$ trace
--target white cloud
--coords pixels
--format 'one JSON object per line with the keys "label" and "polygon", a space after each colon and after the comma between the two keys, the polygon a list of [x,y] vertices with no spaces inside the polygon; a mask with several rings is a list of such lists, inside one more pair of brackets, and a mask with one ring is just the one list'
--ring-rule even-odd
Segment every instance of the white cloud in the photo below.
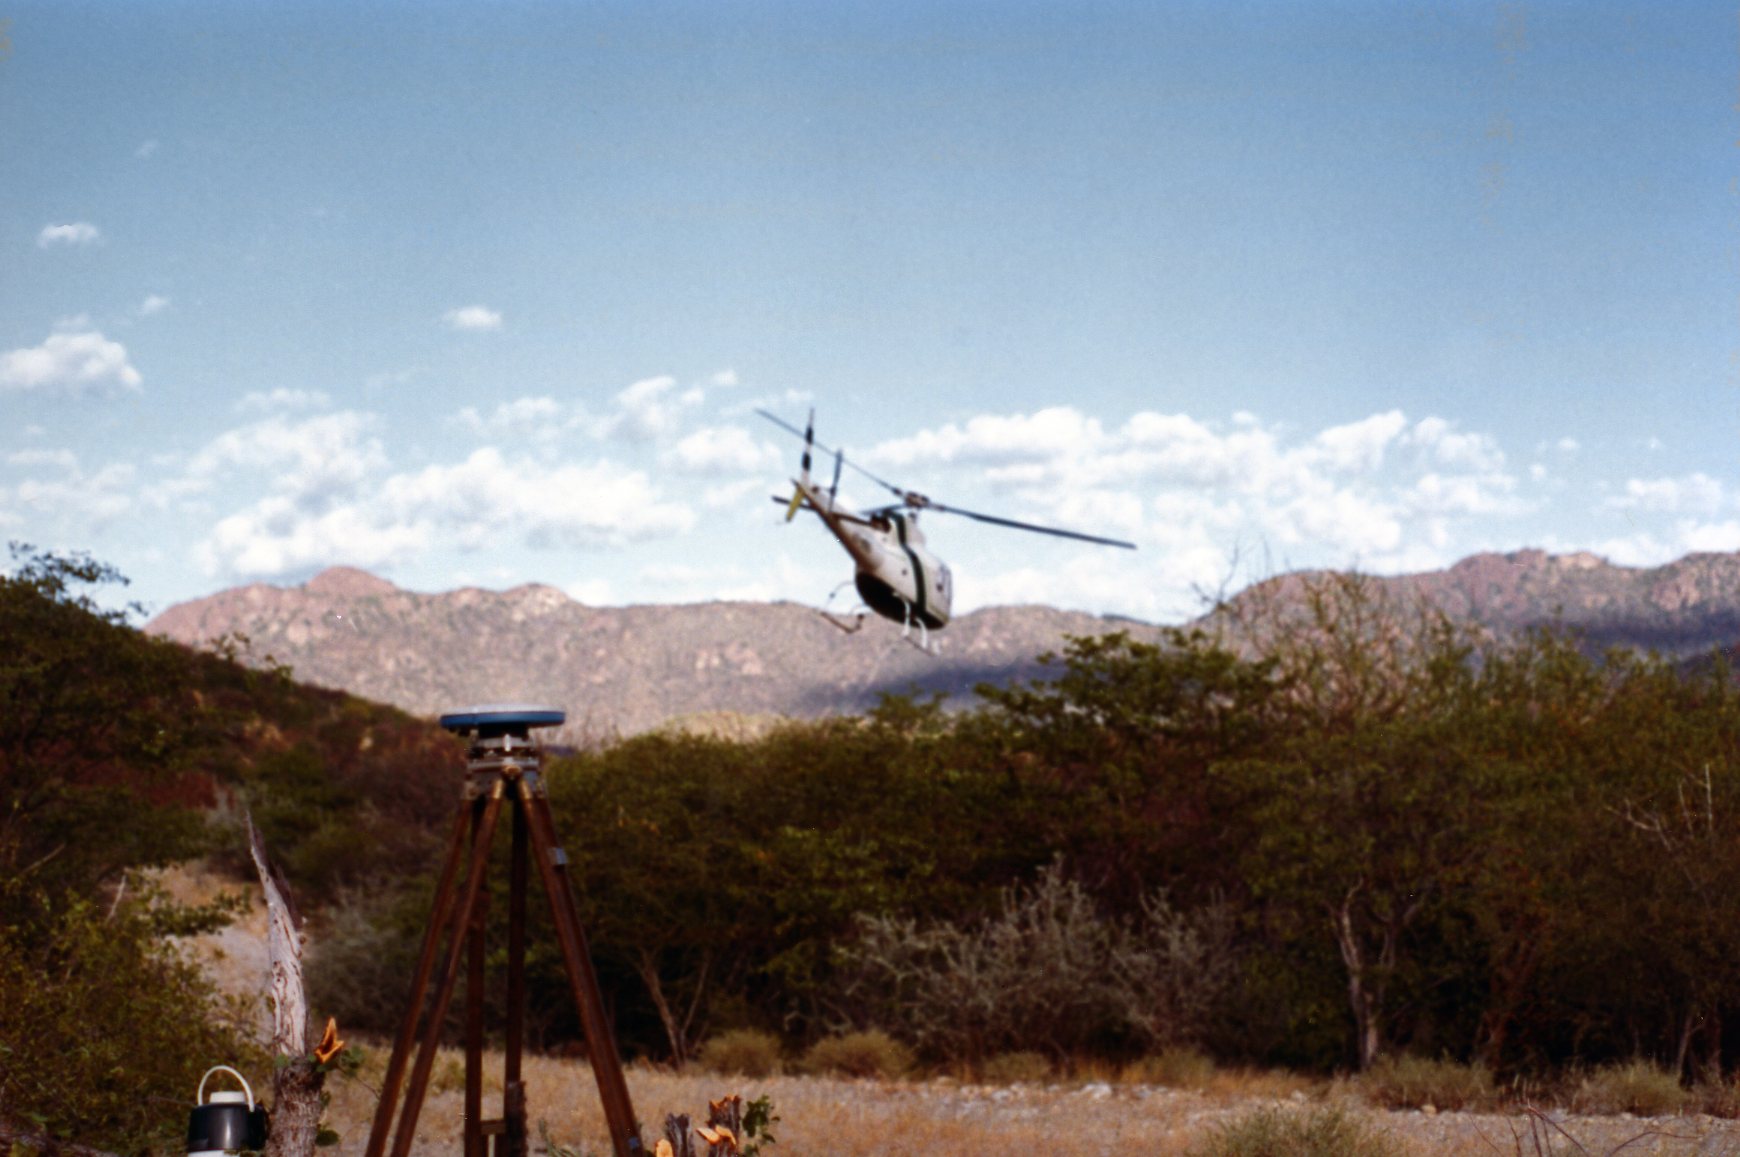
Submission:
{"label": "white cloud", "polygon": [[1521,513],[1524,508],[1511,497],[1515,481],[1505,475],[1444,475],[1432,472],[1421,476],[1405,494],[1405,502],[1415,512],[1427,514],[1458,514],[1471,515]]}
{"label": "white cloud", "polygon": [[1105,434],[1098,420],[1086,417],[1072,407],[1053,407],[1030,414],[974,416],[964,427],[950,423],[936,430],[923,431],[909,438],[882,443],[870,453],[870,460],[883,466],[895,468],[923,463],[953,463],[959,461],[1001,465],[1053,461],[1062,456],[1083,454],[1104,444]]}
{"label": "white cloud", "polygon": [[375,423],[371,415],[344,411],[294,420],[278,414],[219,435],[193,457],[185,471],[189,480],[209,487],[220,478],[234,475],[263,477],[280,498],[299,510],[324,510],[352,500],[364,482],[386,469],[387,457],[380,440],[369,432]]}
{"label": "white cloud", "polygon": [[1694,523],[1681,526],[1681,538],[1688,552],[1730,552],[1740,549],[1740,521],[1731,519],[1716,523]]}
{"label": "white cloud", "polygon": [[164,295],[150,294],[142,301],[137,311],[141,317],[153,316],[168,309],[171,304],[171,299]]}
{"label": "white cloud", "polygon": [[1643,528],[1629,535],[1606,539],[1589,549],[1620,565],[1646,567],[1660,566],[1696,552],[1729,552],[1740,550],[1740,519],[1703,520],[1688,518],[1677,520],[1672,526]]}
{"label": "white cloud", "polygon": [[733,426],[703,428],[682,438],[662,457],[665,464],[692,474],[712,476],[729,476],[764,473],[778,468],[781,459],[777,449],[765,442],[757,440],[744,428]]}
{"label": "white cloud", "polygon": [[78,458],[71,450],[34,449],[13,452],[6,457],[7,464],[17,467],[30,467],[49,466],[71,471],[78,467]]}
{"label": "white cloud", "polygon": [[38,234],[37,243],[40,248],[48,248],[52,246],[63,246],[82,247],[96,244],[102,240],[102,234],[96,226],[88,222],[81,222],[62,224],[52,224],[44,227]]}
{"label": "white cloud", "polygon": [[294,419],[278,413],[218,436],[186,464],[181,488],[240,493],[263,483],[268,493],[220,519],[197,549],[198,558],[209,573],[230,578],[279,577],[334,563],[381,567],[443,547],[474,551],[497,543],[541,549],[601,549],[680,533],[694,526],[694,514],[687,506],[665,500],[645,473],[606,462],[546,465],[484,446],[461,461],[393,472],[370,415],[340,412]]}
{"label": "white cloud", "polygon": [[673,436],[688,413],[698,408],[704,399],[704,391],[694,387],[679,392],[676,380],[669,376],[660,376],[635,382],[617,394],[614,400],[617,411],[603,429],[632,443],[659,440]]}
{"label": "white cloud", "polygon": [[1406,419],[1400,411],[1392,410],[1355,422],[1326,429],[1316,436],[1314,444],[1327,464],[1339,470],[1366,472],[1378,469],[1383,463],[1384,453],[1406,426]]}
{"label": "white cloud", "polygon": [[240,413],[323,409],[330,405],[330,397],[323,391],[280,388],[269,391],[258,391],[247,393],[235,407]]}
{"label": "white cloud", "polygon": [[139,391],[143,378],[130,363],[125,347],[93,330],[80,332],[58,332],[51,335],[39,346],[12,350],[0,355],[0,390],[39,390],[72,394]]}
{"label": "white cloud", "polygon": [[248,509],[220,520],[195,552],[206,573],[231,577],[277,577],[339,564],[369,568],[387,566],[428,548],[429,526],[384,524],[363,507],[343,506],[310,516],[287,497],[271,496]]}
{"label": "white cloud", "polygon": [[1632,479],[1627,481],[1624,495],[1610,496],[1604,504],[1613,509],[1714,516],[1727,502],[1722,482],[1700,472],[1689,475],[1676,478]]}
{"label": "white cloud", "polygon": [[154,155],[160,148],[160,143],[156,138],[144,140],[137,148],[134,153],[136,159],[147,159]]}
{"label": "white cloud", "polygon": [[[1525,515],[1533,507],[1516,495],[1516,482],[1495,439],[1432,416],[1412,423],[1399,409],[1297,435],[1243,412],[1224,425],[1182,415],[1140,411],[1115,427],[1067,406],[1022,414],[976,416],[874,447],[863,458],[877,473],[955,505],[1026,521],[1133,539],[1147,551],[1223,560],[1230,543],[1249,539],[1285,551],[1292,565],[1360,565],[1377,570],[1426,559],[1439,566],[1453,558],[1457,542],[1479,521]],[[1070,564],[1046,573],[1045,590],[1077,589],[1077,596],[1056,598],[1062,605],[1115,606],[1131,614],[1149,614],[1178,596],[1179,575],[1129,571],[1131,561],[1087,552],[1079,583]],[[1101,572],[1156,586],[1154,595],[1107,601],[1095,585]],[[1010,579],[996,593],[1039,590],[1038,579]],[[963,602],[971,604],[977,587],[962,579]],[[1193,573],[1190,582],[1226,578]]]}
{"label": "white cloud", "polygon": [[473,407],[465,407],[451,419],[452,423],[478,437],[494,439],[532,439],[547,440],[586,423],[587,417],[583,408],[565,404],[546,396],[520,398],[498,405],[486,416]]}
{"label": "white cloud", "polygon": [[10,486],[0,486],[0,521],[19,524],[26,517],[78,526],[82,529],[100,529],[131,513],[137,506],[135,469],[127,464],[113,464],[87,474],[73,452],[64,450],[33,450],[13,453],[6,458],[9,466],[43,472]]}
{"label": "white cloud", "polygon": [[480,548],[501,535],[537,548],[595,548],[660,537],[690,529],[695,516],[686,506],[662,501],[646,474],[604,462],[550,466],[505,457],[495,447],[483,447],[458,464],[434,467],[390,478],[381,489],[379,504],[398,523],[426,523],[441,529],[463,547]]}
{"label": "white cloud", "polygon": [[1421,448],[1438,464],[1483,471],[1502,470],[1505,458],[1495,441],[1488,435],[1457,432],[1452,423],[1437,417],[1427,417],[1418,422],[1406,435],[1405,441]]}
{"label": "white cloud", "polygon": [[496,331],[502,328],[503,318],[501,313],[484,305],[474,304],[449,310],[443,315],[443,319],[450,328],[461,331],[474,332]]}

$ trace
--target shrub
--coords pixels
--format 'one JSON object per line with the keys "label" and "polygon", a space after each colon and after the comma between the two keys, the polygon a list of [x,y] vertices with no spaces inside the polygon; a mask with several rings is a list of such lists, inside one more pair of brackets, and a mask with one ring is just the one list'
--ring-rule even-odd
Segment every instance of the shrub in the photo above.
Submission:
{"label": "shrub", "polygon": [[861,916],[856,941],[840,952],[845,1001],[867,1022],[892,1024],[921,1047],[944,1058],[971,1060],[1000,1052],[1041,1051],[1056,1058],[1084,1054],[1131,1040],[1155,1048],[1196,1037],[1215,1001],[1231,980],[1230,923],[1219,908],[1188,916],[1173,907],[1162,892],[1145,897],[1139,917],[1124,921],[1104,916],[1085,889],[1053,863],[1029,887],[1006,890],[1000,911],[977,925],[942,922],[927,925],[893,916]]}
{"label": "shrub", "polygon": [[1178,1047],[1164,1050],[1158,1054],[1142,1058],[1126,1067],[1120,1077],[1128,1083],[1154,1084],[1167,1087],[1197,1090],[1206,1088],[1217,1072],[1215,1062],[1204,1053],[1190,1048]]}
{"label": "shrub", "polygon": [[1573,1106],[1579,1112],[1598,1114],[1632,1113],[1641,1116],[1667,1115],[1683,1111],[1691,1096],[1681,1085],[1676,1075],[1642,1058],[1601,1068],[1580,1079],[1572,1098]]}
{"label": "shrub", "polygon": [[708,1070],[722,1074],[759,1078],[772,1075],[779,1071],[781,1060],[780,1041],[773,1035],[753,1029],[738,1029],[723,1033],[706,1041],[698,1053],[699,1063]]}
{"label": "shrub", "polygon": [[1713,1117],[1732,1119],[1740,1116],[1740,1082],[1705,1078],[1690,1092],[1695,1110]]}
{"label": "shrub", "polygon": [[1494,1094],[1493,1076],[1484,1065],[1406,1056],[1384,1056],[1357,1079],[1357,1087],[1361,1094],[1375,1104],[1388,1108],[1419,1108],[1429,1105],[1443,1109],[1458,1109],[1488,1101]]}
{"label": "shrub", "polygon": [[332,1016],[349,1029],[390,1035],[396,1031],[404,1009],[420,943],[414,921],[427,920],[427,906],[419,897],[386,889],[369,893],[345,892],[310,935],[306,971],[307,994],[316,1017]]}
{"label": "shrub", "polygon": [[217,1021],[211,988],[198,969],[159,937],[166,914],[134,901],[106,906],[75,898],[20,898],[20,888],[0,885],[0,1110],[8,1121],[61,1141],[117,1152],[170,1151],[184,1138],[188,1110],[203,1071],[219,1062],[254,1071],[256,1089],[263,1058]]}
{"label": "shrub", "polygon": [[1045,1056],[1030,1050],[999,1054],[987,1059],[980,1067],[980,1075],[985,1082],[996,1084],[1007,1084],[1023,1082],[1034,1083],[1045,1081],[1051,1075],[1051,1064]]}
{"label": "shrub", "polygon": [[861,1077],[896,1078],[911,1070],[915,1061],[911,1050],[881,1030],[868,1030],[819,1039],[804,1056],[804,1069],[814,1073]]}
{"label": "shrub", "polygon": [[1189,1157],[1400,1157],[1404,1150],[1391,1136],[1339,1107],[1331,1106],[1305,1112],[1290,1112],[1269,1108],[1256,1110],[1215,1128],[1209,1138],[1188,1150]]}

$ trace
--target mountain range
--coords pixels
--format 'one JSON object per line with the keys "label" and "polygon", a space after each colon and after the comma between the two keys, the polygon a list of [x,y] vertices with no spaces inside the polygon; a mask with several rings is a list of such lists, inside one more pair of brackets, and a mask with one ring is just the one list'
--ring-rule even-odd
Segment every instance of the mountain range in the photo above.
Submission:
{"label": "mountain range", "polygon": [[[1061,650],[1068,637],[1125,631],[1140,639],[1157,639],[1164,627],[1032,605],[988,608],[959,616],[941,635],[941,655],[932,656],[902,641],[898,627],[872,617],[857,634],[844,632],[809,608],[789,603],[724,602],[601,608],[583,605],[550,586],[525,585],[501,592],[470,588],[432,594],[407,591],[364,571],[334,567],[293,588],[254,584],[171,607],[146,625],[147,632],[198,647],[229,637],[245,662],[286,664],[300,681],[337,688],[422,715],[483,702],[538,702],[564,707],[570,722],[555,738],[573,743],[635,733],[673,723],[730,731],[778,718],[862,712],[884,693],[943,693],[960,702],[982,681],[1002,685],[1043,675],[1040,654]],[[1591,554],[1526,551],[1472,556],[1442,571],[1371,579],[1388,595],[1429,600],[1451,615],[1502,633],[1551,624],[1579,632],[1591,647],[1629,646],[1687,660],[1740,640],[1740,554],[1697,554],[1654,569],[1620,567]],[[1233,598],[1288,598],[1312,577],[1307,571],[1266,580]]]}

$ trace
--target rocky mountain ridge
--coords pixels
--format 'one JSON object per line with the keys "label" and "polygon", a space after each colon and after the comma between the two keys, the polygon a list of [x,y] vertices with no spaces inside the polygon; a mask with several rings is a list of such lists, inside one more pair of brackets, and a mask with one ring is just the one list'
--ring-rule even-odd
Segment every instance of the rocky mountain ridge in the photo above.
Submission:
{"label": "rocky mountain ridge", "polygon": [[1038,655],[1062,647],[1067,636],[1126,630],[1152,638],[1160,628],[1043,607],[991,608],[960,616],[948,628],[939,658],[903,643],[898,626],[871,617],[856,634],[846,634],[808,607],[787,603],[726,602],[598,608],[580,604],[555,588],[533,584],[498,592],[468,588],[433,595],[406,591],[364,571],[335,567],[294,588],[256,584],[171,607],[147,624],[146,631],[196,647],[230,636],[245,636],[244,662],[287,664],[300,681],[338,688],[426,716],[469,703],[514,701],[548,703],[566,708],[570,721],[559,737],[570,741],[640,732],[675,720],[706,715],[811,717],[864,711],[884,692],[939,692],[963,699],[979,681],[1005,683],[1039,673]]}
{"label": "rocky mountain ridge", "polygon": [[[808,717],[864,711],[884,692],[940,692],[962,701],[980,681],[1001,684],[1042,674],[1039,654],[1061,649],[1067,637],[1123,630],[1145,640],[1159,637],[1161,626],[1036,606],[987,608],[958,617],[942,635],[942,654],[935,658],[903,643],[896,626],[872,617],[858,634],[845,634],[808,607],[787,603],[726,602],[601,608],[582,605],[555,588],[533,584],[498,592],[469,588],[434,594],[411,592],[361,570],[334,567],[293,588],[254,584],[172,607],[148,623],[146,631],[198,647],[235,634],[251,640],[243,659],[287,663],[300,680],[341,689],[427,716],[476,702],[529,701],[563,706],[571,721],[560,737],[572,741],[628,734],[695,717]],[[1580,631],[1593,647],[1632,646],[1686,659],[1740,641],[1740,554],[1696,554],[1655,569],[1619,567],[1591,554],[1526,551],[1471,556],[1442,571],[1372,579],[1391,596],[1429,599],[1452,615],[1502,631],[1553,624]],[[1253,585],[1239,599],[1292,596],[1312,575],[1301,571]]]}
{"label": "rocky mountain ridge", "polygon": [[[1617,566],[1589,552],[1557,554],[1533,549],[1472,555],[1443,570],[1409,575],[1374,577],[1369,580],[1389,597],[1426,600],[1451,616],[1506,633],[1546,625],[1574,631],[1594,650],[1617,647],[1656,652],[1674,660],[1689,660],[1740,641],[1740,553],[1697,553],[1655,568]],[[1234,599],[1291,598],[1319,572],[1296,572],[1254,585]]]}

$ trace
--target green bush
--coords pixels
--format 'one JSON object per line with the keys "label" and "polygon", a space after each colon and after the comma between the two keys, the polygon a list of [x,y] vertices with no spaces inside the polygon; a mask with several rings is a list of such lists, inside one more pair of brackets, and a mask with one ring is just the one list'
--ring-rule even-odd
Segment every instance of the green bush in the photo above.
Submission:
{"label": "green bush", "polygon": [[1255,1110],[1214,1129],[1211,1137],[1188,1150],[1189,1157],[1401,1157],[1405,1150],[1391,1136],[1338,1106],[1330,1106],[1306,1112],[1291,1112],[1269,1108]]}
{"label": "green bush", "polygon": [[1483,1065],[1408,1056],[1385,1056],[1357,1079],[1357,1087],[1362,1095],[1375,1104],[1388,1108],[1419,1108],[1430,1105],[1440,1109],[1458,1109],[1483,1103],[1491,1099],[1495,1091],[1491,1072]]}
{"label": "green bush", "polygon": [[211,988],[195,966],[181,958],[160,936],[162,922],[141,902],[112,907],[70,897],[25,899],[14,889],[0,888],[0,1112],[10,1124],[67,1142],[115,1152],[177,1149],[202,1073],[223,1062],[253,1073],[256,1089],[264,1079],[264,1060],[221,1024],[214,1011]]}
{"label": "green bush", "polygon": [[994,1084],[1029,1083],[1043,1082],[1050,1076],[1052,1069],[1050,1061],[1042,1054],[1030,1051],[1018,1051],[999,1054],[987,1059],[980,1067],[980,1075],[985,1082]]}
{"label": "green bush", "polygon": [[1583,1077],[1577,1084],[1571,1100],[1576,1111],[1594,1114],[1630,1113],[1641,1116],[1669,1115],[1684,1111],[1692,1095],[1681,1085],[1678,1076],[1642,1058],[1605,1066]]}
{"label": "green bush", "polygon": [[912,1069],[915,1060],[911,1050],[881,1030],[868,1030],[820,1039],[805,1054],[803,1066],[807,1072],[857,1077],[898,1078]]}
{"label": "green bush", "polygon": [[760,1078],[776,1074],[781,1066],[781,1049],[779,1040],[773,1035],[753,1029],[739,1029],[726,1032],[706,1041],[699,1051],[698,1062],[708,1070],[726,1075]]}

